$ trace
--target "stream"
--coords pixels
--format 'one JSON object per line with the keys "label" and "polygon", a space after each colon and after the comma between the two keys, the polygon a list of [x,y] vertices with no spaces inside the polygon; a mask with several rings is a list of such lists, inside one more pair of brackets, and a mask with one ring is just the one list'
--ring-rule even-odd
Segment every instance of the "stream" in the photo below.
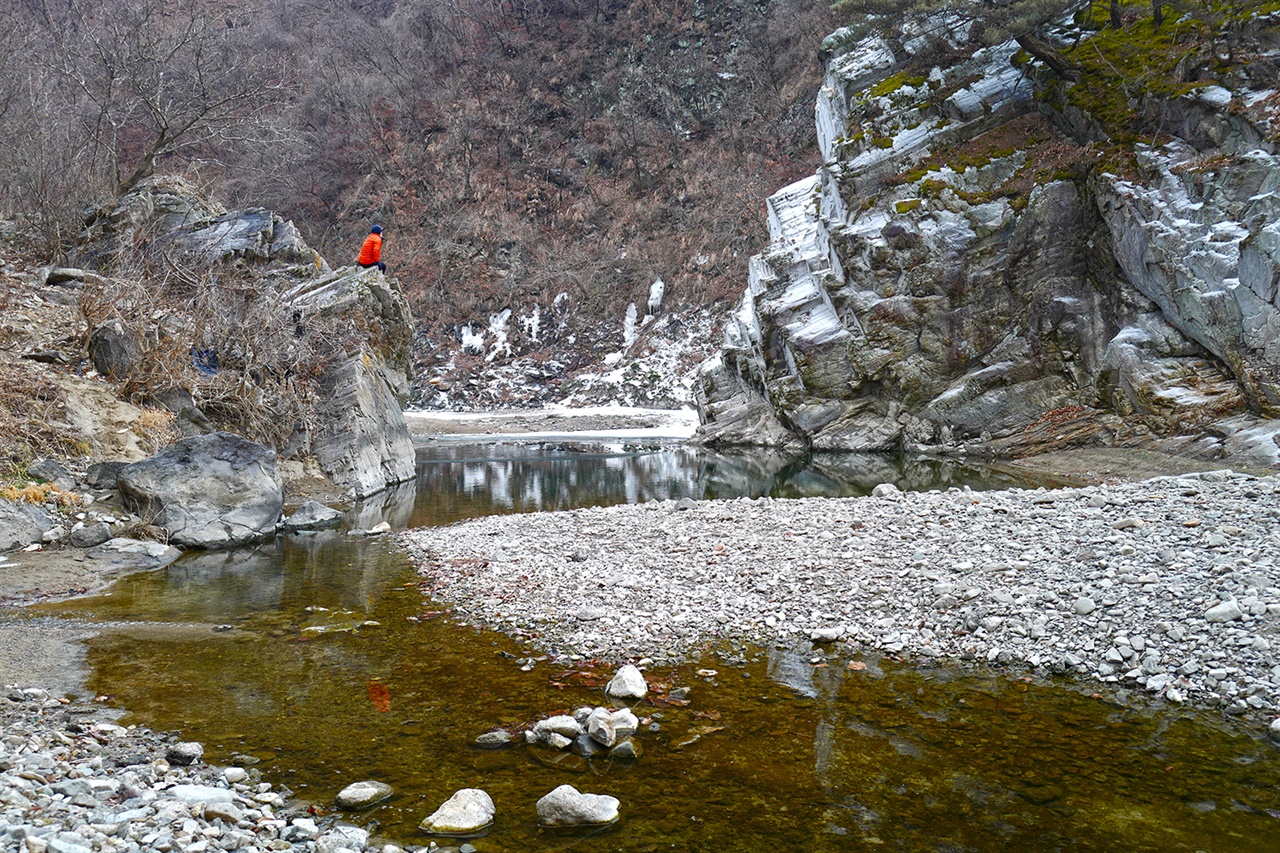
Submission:
{"label": "stream", "polygon": [[[500,726],[514,732],[543,716],[607,702],[600,687],[614,670],[587,660],[566,669],[499,634],[452,621],[444,603],[423,600],[414,569],[392,539],[349,534],[387,519],[396,528],[446,524],[474,516],[687,497],[858,495],[887,480],[909,489],[1027,485],[975,466],[845,455],[797,460],[765,453],[726,455],[662,445],[608,446],[568,441],[548,444],[435,442],[420,449],[418,480],[352,508],[343,530],[292,535],[248,551],[187,555],[164,570],[127,576],[101,595],[41,606],[42,612],[101,625],[87,652],[91,692],[127,712],[122,720],[203,742],[208,762],[252,765],[323,815],[368,827],[374,836],[403,845],[457,844],[425,835],[416,825],[459,788],[480,786],[497,803],[497,820],[486,836],[469,841],[481,852],[573,849],[582,851],[1105,850],[1280,850],[1280,750],[1240,723],[1083,682],[1041,679],[982,668],[894,660],[842,646],[799,645],[715,651],[676,669],[647,672],[652,693],[637,705],[643,754],[634,763],[582,757],[524,746],[488,751],[471,745],[477,735]],[[621,799],[622,819],[605,831],[556,834],[536,826],[534,802],[563,783]],[[393,798],[363,813],[334,812],[333,797],[347,784],[369,778],[393,785]],[[676,687],[688,688],[687,700],[670,697]]]}

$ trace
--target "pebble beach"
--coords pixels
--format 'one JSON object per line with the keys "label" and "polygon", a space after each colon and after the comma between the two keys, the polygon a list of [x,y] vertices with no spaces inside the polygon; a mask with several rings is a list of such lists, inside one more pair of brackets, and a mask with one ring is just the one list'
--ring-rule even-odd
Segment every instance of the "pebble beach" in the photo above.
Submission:
{"label": "pebble beach", "polygon": [[1144,691],[1154,696],[1269,719],[1280,704],[1280,635],[1280,480],[1222,471],[1084,488],[906,493],[884,484],[869,497],[842,499],[672,501],[516,516],[496,516],[402,534],[432,599],[452,606],[458,619],[499,629],[557,658],[650,659],[661,664],[695,659],[709,647],[731,656],[771,642],[847,643],[896,655],[975,661],[1044,674],[1070,673]]}

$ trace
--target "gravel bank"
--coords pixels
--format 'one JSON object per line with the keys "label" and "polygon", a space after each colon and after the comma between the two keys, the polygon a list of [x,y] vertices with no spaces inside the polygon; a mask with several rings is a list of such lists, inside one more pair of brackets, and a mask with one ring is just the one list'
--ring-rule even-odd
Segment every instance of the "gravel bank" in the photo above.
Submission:
{"label": "gravel bank", "polygon": [[51,696],[46,690],[7,688],[0,697],[0,850],[33,853],[107,853],[111,851],[151,851],[193,853],[280,851],[324,853],[378,849],[391,853],[401,848],[370,844],[366,830],[343,824],[333,817],[317,819],[286,803],[287,790],[275,790],[252,768],[204,765],[200,744],[176,742],[176,738],[142,729],[121,727],[103,719],[98,708]]}
{"label": "gravel bank", "polygon": [[1218,471],[1109,486],[1027,491],[902,493],[887,485],[874,497],[848,499],[682,501],[481,519],[401,535],[418,562],[428,596],[455,605],[459,617],[501,629],[555,655],[671,661],[698,656],[708,643],[755,644],[806,636],[819,641],[846,641],[897,653],[978,660],[1047,672],[1071,672],[1135,686],[1168,699],[1222,707],[1232,713],[1274,713],[1280,700],[1280,672],[1274,648],[1280,623],[1280,480]]}

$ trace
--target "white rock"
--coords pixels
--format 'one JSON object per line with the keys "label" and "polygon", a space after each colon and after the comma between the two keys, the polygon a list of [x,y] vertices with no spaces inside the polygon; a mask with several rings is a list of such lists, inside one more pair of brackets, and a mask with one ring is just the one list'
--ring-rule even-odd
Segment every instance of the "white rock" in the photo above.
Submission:
{"label": "white rock", "polygon": [[433,813],[422,821],[420,827],[429,833],[454,835],[478,832],[492,823],[496,809],[491,798],[484,790],[472,789],[460,789],[455,793]]}
{"label": "white rock", "polygon": [[579,792],[574,786],[565,784],[558,787],[537,801],[536,810],[539,824],[552,827],[602,825],[618,820],[620,802],[616,797]]}
{"label": "white rock", "polygon": [[616,698],[627,699],[641,699],[647,692],[647,685],[641,672],[634,665],[628,664],[621,668],[605,688],[606,695]]}
{"label": "white rock", "polygon": [[335,800],[335,804],[338,808],[347,809],[360,809],[369,807],[390,797],[394,791],[391,786],[381,782],[372,780],[366,780],[350,784],[340,791]]}
{"label": "white rock", "polygon": [[1211,623],[1221,623],[1233,621],[1243,618],[1243,613],[1238,603],[1234,600],[1226,600],[1212,607],[1205,613],[1205,620]]}

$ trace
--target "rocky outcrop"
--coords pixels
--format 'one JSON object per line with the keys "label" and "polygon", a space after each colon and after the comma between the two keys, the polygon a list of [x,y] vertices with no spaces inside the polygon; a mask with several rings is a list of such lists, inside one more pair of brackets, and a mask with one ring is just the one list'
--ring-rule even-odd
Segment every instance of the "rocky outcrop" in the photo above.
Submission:
{"label": "rocky outcrop", "polygon": [[274,451],[227,432],[182,439],[145,460],[125,466],[117,477],[121,496],[131,509],[169,532],[170,542],[188,548],[225,549],[274,535],[283,505],[283,492]]}
{"label": "rocky outcrop", "polygon": [[784,188],[768,200],[769,248],[751,261],[749,286],[728,328],[721,355],[702,366],[699,441],[850,451],[916,450],[1018,455],[1083,443],[1162,447],[1262,465],[1280,464],[1280,286],[1280,169],[1274,133],[1244,114],[1268,93],[1194,88],[1164,108],[1169,143],[1131,150],[1132,169],[1099,161],[1099,124],[1070,103],[1060,83],[1008,44],[982,48],[958,30],[907,23],[897,38],[845,30],[826,40],[827,73],[817,104],[817,128],[825,162],[816,175]]}
{"label": "rocky outcrop", "polygon": [[[315,383],[299,393],[316,402],[293,435],[278,443],[282,459],[314,459],[325,476],[359,498],[413,478],[416,458],[402,411],[411,388],[413,323],[405,296],[381,272],[348,267],[332,270],[302,238],[293,223],[263,209],[227,211],[203,198],[193,186],[179,178],[159,177],[144,181],[107,213],[99,211],[82,237],[73,261],[81,266],[109,269],[121,258],[150,258],[176,269],[235,268],[237,275],[254,277],[264,292],[274,294],[300,339],[309,324],[321,317],[325,329],[337,330],[342,340],[331,340],[321,365],[302,381]],[[129,330],[113,319],[95,328],[90,342],[96,368],[103,376],[123,376],[138,359],[139,330]],[[188,437],[215,430],[215,413],[202,411],[191,387],[152,388],[149,401],[176,414],[175,427]],[[209,375],[228,368],[201,342],[196,367]],[[172,330],[145,330],[160,336]],[[261,384],[260,374],[246,377]],[[87,277],[92,273],[66,268]]]}
{"label": "rocky outcrop", "polygon": [[0,498],[0,551],[6,551],[41,542],[44,532],[54,526],[53,520],[49,513],[42,507],[20,502],[15,502]]}

